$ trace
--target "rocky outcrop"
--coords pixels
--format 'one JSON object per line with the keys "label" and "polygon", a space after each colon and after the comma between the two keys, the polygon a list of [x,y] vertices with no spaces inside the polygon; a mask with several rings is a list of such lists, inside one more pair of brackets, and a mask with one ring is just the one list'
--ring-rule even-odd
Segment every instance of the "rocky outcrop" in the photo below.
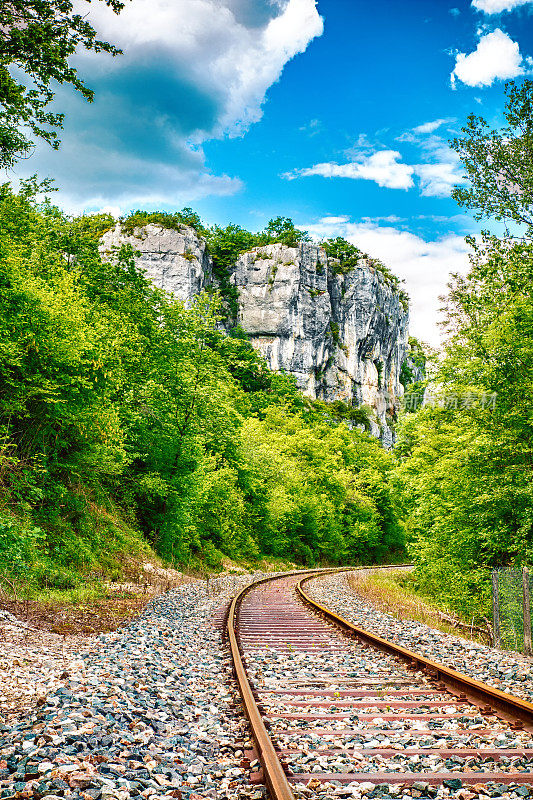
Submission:
{"label": "rocky outcrop", "polygon": [[[393,423],[397,402],[403,391],[399,378],[407,346],[408,314],[397,291],[369,260],[361,259],[356,267],[343,274],[338,262],[329,262],[324,249],[313,243],[304,243],[294,248],[274,243],[242,254],[231,271],[230,280],[239,291],[238,322],[249,335],[252,343],[265,357],[271,369],[287,372],[295,376],[299,388],[308,396],[330,402],[340,400],[349,405],[367,405],[371,411],[369,422],[372,431],[389,447],[393,441]],[[203,288],[216,285],[205,243],[187,226],[177,231],[150,224],[125,237],[118,226],[104,235],[101,250],[105,253],[123,243],[130,243],[138,253],[137,264],[157,286],[173,293],[188,305]]]}
{"label": "rocky outcrop", "polygon": [[255,347],[261,351],[272,369],[285,371],[294,375],[300,388],[308,396],[328,401],[341,400],[348,404],[369,406],[374,412],[369,421],[373,433],[379,436],[387,446],[393,443],[391,424],[395,418],[397,401],[403,391],[399,378],[407,344],[408,313],[403,307],[398,292],[388,285],[384,276],[367,261],[362,259],[356,268],[343,275],[336,262],[329,263],[324,250],[317,245],[305,243],[296,249],[277,244],[257,248],[240,256],[233,271],[232,279],[239,291],[239,322],[249,335]]}
{"label": "rocky outcrop", "polygon": [[307,244],[300,248],[290,248],[276,243],[241,254],[230,278],[239,291],[239,309],[238,322],[249,335],[255,347],[260,350],[273,370],[285,371],[294,375],[300,388],[311,397],[317,397],[317,377],[328,359],[331,348],[331,304],[328,289],[327,261],[324,251],[319,247]]}
{"label": "rocky outcrop", "polygon": [[198,236],[193,228],[184,225],[178,230],[166,228],[152,223],[135,229],[131,234],[125,233],[119,223],[103,235],[100,251],[104,257],[109,257],[113,251],[118,251],[123,244],[130,244],[136,253],[136,265],[158,288],[172,293],[187,305],[191,303],[194,297],[212,283],[211,274],[211,261],[208,255],[205,241]]}

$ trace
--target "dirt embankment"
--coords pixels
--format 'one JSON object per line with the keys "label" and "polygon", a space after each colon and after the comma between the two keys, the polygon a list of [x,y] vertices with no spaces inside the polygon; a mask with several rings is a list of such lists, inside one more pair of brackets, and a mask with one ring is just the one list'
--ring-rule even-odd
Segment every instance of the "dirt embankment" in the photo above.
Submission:
{"label": "dirt embankment", "polygon": [[67,599],[42,601],[24,599],[16,592],[0,593],[0,714],[5,721],[35,706],[46,694],[79,669],[80,655],[100,646],[98,634],[113,631],[143,610],[151,599],[167,590],[196,580],[177,571],[146,563],[143,567],[140,581],[117,584],[106,584],[93,596],[76,601]]}

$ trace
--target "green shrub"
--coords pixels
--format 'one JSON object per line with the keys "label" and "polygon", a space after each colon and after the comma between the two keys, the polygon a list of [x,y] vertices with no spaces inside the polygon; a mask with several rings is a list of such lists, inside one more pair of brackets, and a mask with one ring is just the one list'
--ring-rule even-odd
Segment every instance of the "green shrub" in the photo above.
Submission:
{"label": "green shrub", "polygon": [[0,572],[19,578],[28,578],[32,565],[43,556],[43,548],[45,537],[43,531],[26,520],[20,519],[2,514],[0,518]]}

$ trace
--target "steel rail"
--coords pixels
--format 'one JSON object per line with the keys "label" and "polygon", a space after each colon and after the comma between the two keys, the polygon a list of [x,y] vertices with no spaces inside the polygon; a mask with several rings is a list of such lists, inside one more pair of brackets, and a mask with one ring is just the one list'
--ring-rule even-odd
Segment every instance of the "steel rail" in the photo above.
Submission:
{"label": "steel rail", "polygon": [[[247,676],[241,653],[241,649],[236,632],[238,624],[238,610],[243,598],[250,590],[263,583],[269,582],[280,577],[302,574],[301,570],[266,577],[251,583],[244,587],[231,601],[226,623],[226,631],[235,674],[245,713],[250,725],[252,735],[263,770],[264,781],[269,791],[271,800],[294,800],[295,796],[262,718],[251,686]],[[306,570],[302,572],[309,578],[316,576],[368,568],[362,567]],[[382,565],[386,569],[411,566],[407,564],[400,565]]]}
{"label": "steel rail", "polygon": [[[294,800],[295,797],[284,770],[263,720],[246,673],[236,632],[238,620],[238,610],[244,596],[253,588],[276,578],[268,577],[251,583],[242,589],[232,600],[229,610],[226,629],[235,674],[245,713],[250,725],[252,735],[257,751],[258,757],[263,769],[263,777],[270,794],[271,800]],[[284,573],[290,575],[299,574],[299,572]]]}
{"label": "steel rail", "polygon": [[[301,599],[310,607],[350,635],[355,636],[374,647],[401,658],[414,668],[423,670],[433,678],[442,682],[451,693],[460,695],[476,704],[486,714],[492,710],[507,721],[516,722],[529,732],[533,732],[533,704],[503,692],[467,675],[398,645],[357,626],[311,598],[302,587],[314,577],[310,574],[298,582],[296,590]],[[329,569],[329,574],[335,571]],[[327,574],[325,570],[322,574]]]}

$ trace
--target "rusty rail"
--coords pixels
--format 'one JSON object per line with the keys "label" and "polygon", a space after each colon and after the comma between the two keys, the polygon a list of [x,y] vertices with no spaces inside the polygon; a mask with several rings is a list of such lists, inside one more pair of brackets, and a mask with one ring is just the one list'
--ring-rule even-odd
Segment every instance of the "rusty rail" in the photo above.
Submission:
{"label": "rusty rail", "polygon": [[[251,583],[242,589],[233,599],[230,605],[226,625],[226,632],[233,662],[234,672],[246,715],[250,725],[252,735],[263,770],[264,779],[269,791],[271,800],[294,800],[294,795],[274,747],[270,736],[264,723],[247,676],[241,653],[241,649],[236,633],[238,621],[238,609],[243,598],[250,589],[260,584],[273,580],[280,575],[274,577],[270,576]],[[346,568],[305,570],[304,574],[309,578],[316,576],[367,568],[363,566]],[[385,565],[379,568],[396,568],[409,565]],[[289,575],[302,574],[301,570],[283,573]]]}
{"label": "rusty rail", "polygon": [[[442,664],[426,658],[412,651],[395,644],[357,626],[311,598],[303,589],[303,585],[313,578],[312,574],[301,579],[295,588],[303,601],[320,614],[350,635],[355,636],[376,648],[399,657],[414,668],[424,670],[434,678],[441,681],[452,694],[463,695],[476,705],[485,704],[485,713],[491,707],[504,719],[515,723],[519,720],[525,730],[533,733],[533,704],[503,692]],[[322,574],[327,574],[325,570]]]}
{"label": "rusty rail", "polygon": [[[356,567],[333,569],[300,570],[267,577],[249,584],[240,591],[230,604],[226,632],[233,661],[235,675],[259,759],[262,766],[262,777],[258,774],[255,781],[265,781],[271,800],[295,800],[288,776],[293,780],[295,776],[286,771],[275,748],[258,704],[259,699],[248,679],[239,636],[239,608],[247,592],[261,584],[269,582],[283,576],[300,576],[295,590],[306,605],[352,637],[356,636],[372,646],[399,657],[414,669],[422,669],[433,679],[438,681],[451,693],[480,707],[482,715],[493,713],[513,723],[512,727],[533,732],[533,704],[495,689],[453,669],[386,640],[355,625],[314,600],[305,591],[303,586],[314,577],[340,572],[354,571]],[[366,780],[367,773],[345,775],[335,774],[329,775],[321,774],[321,780]],[[459,772],[450,776],[473,780],[483,777],[496,780],[499,774]],[[387,782],[396,782],[405,779],[405,772],[400,775],[386,772]],[[517,773],[512,776],[514,782],[522,783],[530,777],[528,773]],[[449,776],[447,772],[430,777],[432,783]],[[385,565],[376,569],[396,568],[409,565]]]}
{"label": "rusty rail", "polygon": [[264,779],[272,800],[294,800],[294,795],[264,723],[246,673],[241,654],[241,650],[236,633],[238,618],[238,609],[245,594],[253,587],[274,579],[269,577],[254,582],[243,588],[233,599],[230,606],[227,622],[227,633],[235,674],[245,713],[250,725],[252,735],[263,770]]}

